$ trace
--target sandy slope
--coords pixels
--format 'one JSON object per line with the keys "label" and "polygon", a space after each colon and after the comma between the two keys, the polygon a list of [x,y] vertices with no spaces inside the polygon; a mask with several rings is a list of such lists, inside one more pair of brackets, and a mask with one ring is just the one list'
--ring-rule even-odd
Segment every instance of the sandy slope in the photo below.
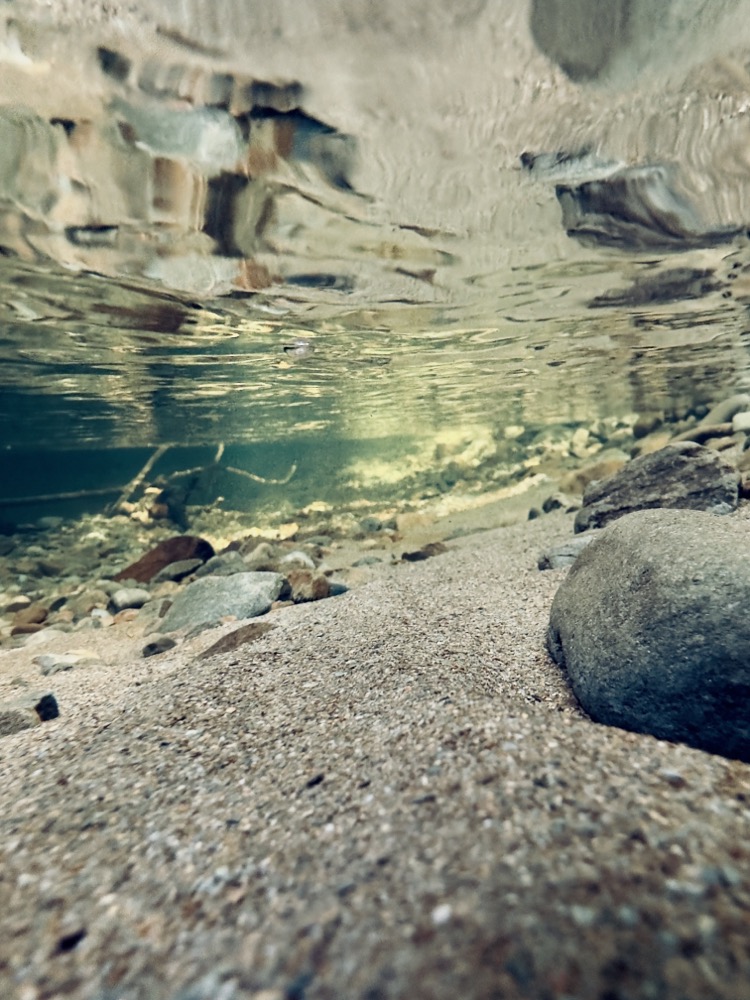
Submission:
{"label": "sandy slope", "polygon": [[542,645],[547,613],[560,574],[535,570],[539,547],[570,532],[569,518],[553,515],[542,520],[462,538],[450,552],[419,564],[382,568],[371,582],[341,597],[275,613],[273,630],[249,646],[213,659],[195,660],[218,634],[204,635],[152,662],[139,659],[139,638],[106,631],[108,668],[52,677],[63,710],[60,719],[1,741],[0,770],[3,859],[0,874],[0,995],[28,999],[68,997],[96,1000],[192,1000],[416,997],[737,998],[744,996],[750,973],[747,930],[750,769],[691,749],[594,725],[580,714]]}

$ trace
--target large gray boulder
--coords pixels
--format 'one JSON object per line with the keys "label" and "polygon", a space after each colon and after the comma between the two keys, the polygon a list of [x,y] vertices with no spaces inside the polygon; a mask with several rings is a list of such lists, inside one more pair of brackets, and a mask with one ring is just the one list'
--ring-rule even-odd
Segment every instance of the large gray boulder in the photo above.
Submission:
{"label": "large gray boulder", "polygon": [[554,598],[547,641],[553,659],[567,671],[571,686],[582,707],[595,721],[687,744],[729,757],[750,760],[750,522],[687,510],[649,510],[626,515],[607,527],[579,556]]}
{"label": "large gray boulder", "polygon": [[273,601],[278,598],[286,584],[285,578],[278,573],[266,572],[248,572],[225,576],[211,576],[194,581],[176,596],[166,615],[158,623],[159,631],[163,633],[188,629],[194,632],[217,624],[226,616],[234,616],[238,619],[252,618],[268,611]]}
{"label": "large gray boulder", "polygon": [[590,483],[584,492],[583,505],[575,517],[575,532],[602,527],[627,513],[657,507],[729,512],[737,507],[740,476],[736,469],[712,449],[692,442],[680,442],[634,459],[612,477]]}

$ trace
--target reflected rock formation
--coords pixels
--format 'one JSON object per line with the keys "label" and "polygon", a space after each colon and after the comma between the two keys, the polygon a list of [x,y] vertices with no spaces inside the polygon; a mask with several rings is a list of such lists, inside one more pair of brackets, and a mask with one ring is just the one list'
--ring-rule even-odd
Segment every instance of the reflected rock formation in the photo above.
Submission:
{"label": "reflected rock formation", "polygon": [[[40,0],[7,0],[0,14],[0,245],[6,256],[57,261],[69,268],[143,279],[195,298],[251,297],[276,310],[319,301],[343,306],[481,301],[487,312],[508,280],[510,256],[535,266],[568,253],[559,225],[558,198],[567,234],[588,245],[666,251],[708,246],[730,239],[750,217],[750,160],[744,135],[750,90],[750,2],[740,0],[545,0],[450,3],[446,0],[399,2],[267,0],[249,6],[241,0],[139,0],[116,12],[93,0],[72,0],[54,7]],[[522,172],[517,161],[524,150],[582,150],[578,153],[524,154]],[[543,196],[532,178],[547,183]]]}
{"label": "reflected rock formation", "polygon": [[682,250],[729,243],[742,233],[741,227],[725,227],[709,229],[702,225],[693,207],[676,189],[668,171],[661,167],[642,167],[620,170],[603,179],[589,181],[576,186],[557,184],[555,191],[562,209],[563,225],[568,235],[587,245],[602,245],[631,250]]}

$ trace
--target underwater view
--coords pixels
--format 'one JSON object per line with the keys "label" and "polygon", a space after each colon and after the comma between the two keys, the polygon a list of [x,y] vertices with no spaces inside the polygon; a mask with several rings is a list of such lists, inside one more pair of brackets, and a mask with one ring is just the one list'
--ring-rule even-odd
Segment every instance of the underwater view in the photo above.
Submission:
{"label": "underwater view", "polygon": [[[749,193],[746,130],[750,95],[749,36],[743,3],[673,3],[651,16],[647,4],[579,5],[563,17],[555,4],[471,3],[454,12],[448,4],[384,5],[376,15],[365,2],[310,10],[293,2],[255,5],[250,19],[239,2],[167,4],[154,0],[126,8],[94,3],[6,3],[0,27],[0,379],[0,519],[6,526],[106,510],[148,461],[141,487],[168,482],[181,488],[188,504],[288,514],[310,502],[380,504],[512,487],[540,473],[554,478],[598,450],[634,444],[625,431],[640,417],[679,421],[750,385],[747,339]],[[628,29],[604,44],[622,6]],[[176,477],[200,467],[207,475]]]}
{"label": "underwater view", "polygon": [[6,0],[0,4],[0,1000],[744,1000],[750,971],[750,0]]}

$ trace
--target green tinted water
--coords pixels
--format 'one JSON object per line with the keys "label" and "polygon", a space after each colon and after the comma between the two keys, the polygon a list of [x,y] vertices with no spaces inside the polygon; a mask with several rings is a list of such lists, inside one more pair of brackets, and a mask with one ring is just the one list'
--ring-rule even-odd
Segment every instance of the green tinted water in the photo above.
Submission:
{"label": "green tinted water", "polygon": [[[153,472],[217,465],[201,497],[248,510],[262,503],[345,502],[502,485],[535,473],[533,445],[545,428],[575,429],[634,412],[681,414],[750,385],[747,338],[746,240],[740,229],[747,200],[735,138],[750,91],[743,63],[707,62],[700,75],[616,90],[573,84],[534,48],[522,4],[475,10],[460,25],[442,11],[428,17],[413,51],[392,24],[385,49],[372,45],[384,27],[349,24],[356,60],[334,33],[313,57],[312,40],[293,29],[286,48],[261,10],[253,54],[226,38],[220,21],[211,28],[224,47],[220,56],[187,44],[176,26],[156,34],[144,20],[127,30],[101,13],[82,28],[73,14],[11,3],[4,24],[0,157],[0,504],[13,519],[42,509],[17,498],[75,493],[93,495],[51,502],[62,512],[108,502],[98,491],[122,486],[160,446],[168,446]],[[655,163],[657,174],[633,175],[636,201],[602,214],[588,194],[589,216],[573,219],[558,190]],[[203,32],[199,3],[191,14]]]}

